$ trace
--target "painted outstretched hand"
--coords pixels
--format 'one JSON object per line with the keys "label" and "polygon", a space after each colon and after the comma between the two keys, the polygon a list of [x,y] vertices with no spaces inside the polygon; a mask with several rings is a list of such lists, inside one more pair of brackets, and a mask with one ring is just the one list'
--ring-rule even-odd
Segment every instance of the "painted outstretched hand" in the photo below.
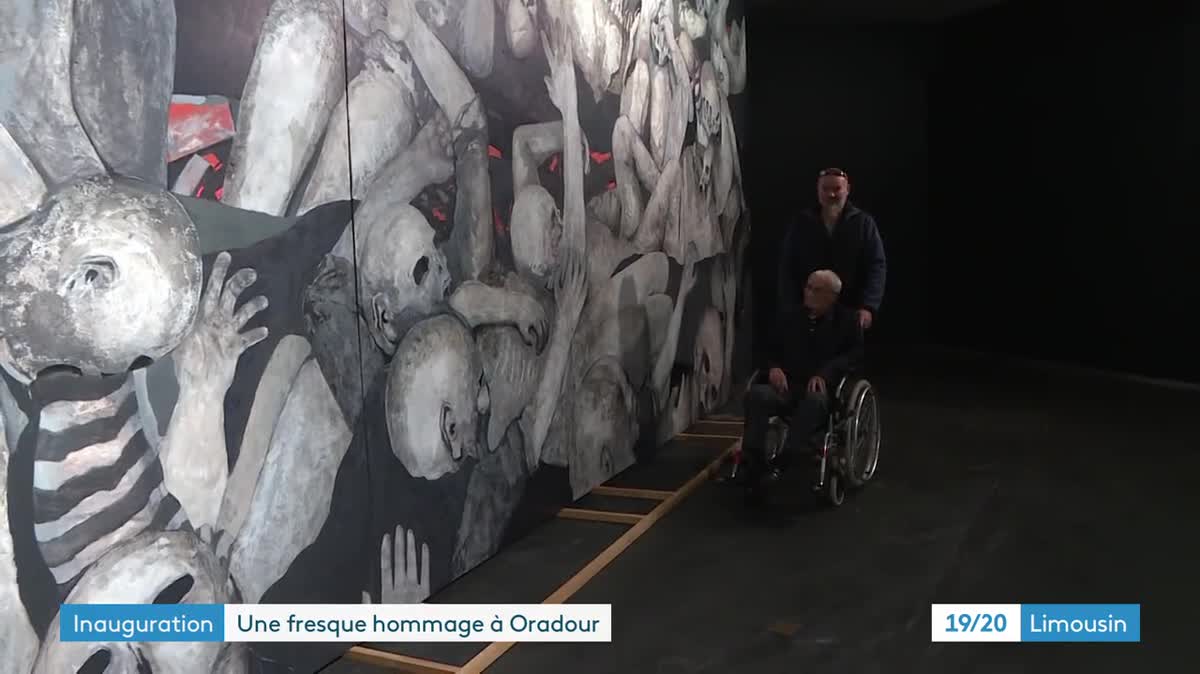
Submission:
{"label": "painted outstretched hand", "polygon": [[561,22],[556,18],[544,25],[541,35],[543,50],[551,72],[544,80],[551,100],[560,112],[566,113],[568,105],[577,94],[573,54],[567,33]]}
{"label": "painted outstretched hand", "polygon": [[[418,564],[417,547],[415,537],[411,529],[406,531],[403,526],[397,526],[394,536],[386,533],[382,540],[380,554],[381,584],[381,604],[410,604],[421,603],[430,596],[430,554],[428,544],[424,542],[420,547],[420,559]],[[370,594],[363,592],[363,603],[371,603]]]}
{"label": "painted outstretched hand", "polygon": [[245,324],[269,306],[265,296],[257,296],[235,309],[243,292],[257,280],[256,271],[250,268],[239,269],[226,282],[226,275],[231,262],[230,253],[222,252],[217,256],[204,292],[196,321],[191,331],[174,353],[174,360],[181,387],[189,385],[209,385],[218,387],[215,391],[223,395],[232,383],[240,355],[268,337],[268,329],[262,326],[242,333]]}

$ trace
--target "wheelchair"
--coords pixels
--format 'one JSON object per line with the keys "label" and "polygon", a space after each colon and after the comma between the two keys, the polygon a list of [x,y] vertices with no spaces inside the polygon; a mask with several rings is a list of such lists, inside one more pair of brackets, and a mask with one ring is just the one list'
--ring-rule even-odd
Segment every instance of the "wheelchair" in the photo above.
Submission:
{"label": "wheelchair", "polygon": [[[829,416],[823,425],[807,443],[815,449],[814,461],[818,466],[812,489],[834,507],[843,505],[848,489],[860,489],[873,478],[877,470],[881,440],[881,423],[875,389],[867,378],[852,373],[839,380],[829,400]],[[790,429],[787,419],[776,416],[769,420],[765,452],[768,467],[782,470]],[[725,481],[737,482],[743,460],[740,442],[733,456],[732,470]],[[766,372],[757,369],[750,377],[746,390],[765,379]]]}

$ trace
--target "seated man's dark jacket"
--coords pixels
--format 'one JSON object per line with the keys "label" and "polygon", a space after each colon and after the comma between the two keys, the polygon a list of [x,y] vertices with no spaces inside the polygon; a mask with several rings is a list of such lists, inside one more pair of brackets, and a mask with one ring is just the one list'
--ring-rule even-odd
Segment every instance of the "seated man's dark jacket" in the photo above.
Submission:
{"label": "seated man's dark jacket", "polygon": [[786,233],[779,263],[779,302],[781,306],[799,304],[809,275],[820,269],[831,269],[839,276],[843,284],[839,302],[852,309],[867,309],[877,315],[883,299],[886,280],[886,258],[883,243],[875,219],[869,214],[848,201],[831,235],[822,222],[819,210],[814,208],[802,212]]}
{"label": "seated man's dark jacket", "polygon": [[837,304],[821,318],[812,318],[804,307],[795,307],[781,313],[771,333],[768,367],[780,367],[787,376],[789,389],[794,393],[802,391],[811,377],[820,375],[831,389],[844,376],[860,367],[863,355],[863,334],[853,309]]}

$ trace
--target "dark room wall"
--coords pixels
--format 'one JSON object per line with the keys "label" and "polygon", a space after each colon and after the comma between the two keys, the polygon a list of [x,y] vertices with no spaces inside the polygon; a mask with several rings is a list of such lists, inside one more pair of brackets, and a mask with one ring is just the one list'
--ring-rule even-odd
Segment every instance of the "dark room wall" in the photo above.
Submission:
{"label": "dark room wall", "polygon": [[929,31],[919,26],[814,25],[782,8],[753,7],[752,17],[757,31],[749,52],[753,122],[747,156],[747,193],[756,218],[750,256],[755,287],[756,335],[769,329],[773,303],[777,248],[783,229],[799,210],[815,204],[816,173],[822,168],[836,165],[851,174],[852,200],[876,216],[888,255],[888,282],[884,304],[872,338],[879,341],[916,341],[924,339],[927,232],[927,171],[926,76]]}
{"label": "dark room wall", "polygon": [[1200,283],[1195,279],[1196,214],[1190,202],[1197,183],[1198,130],[1196,66],[1200,48],[1193,9],[1187,18],[1181,4],[1143,3],[1121,12],[1075,2],[1014,3],[945,24],[939,34],[937,63],[931,83],[931,199],[934,209],[931,303],[943,308],[934,324],[937,342],[1167,378],[1200,381],[1200,362],[1192,351],[1200,335],[1192,315],[1200,299]]}

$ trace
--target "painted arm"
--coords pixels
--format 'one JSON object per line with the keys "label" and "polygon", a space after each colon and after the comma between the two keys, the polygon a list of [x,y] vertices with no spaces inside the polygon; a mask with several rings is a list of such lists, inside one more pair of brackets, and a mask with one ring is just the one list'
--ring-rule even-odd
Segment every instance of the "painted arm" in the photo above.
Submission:
{"label": "painted arm", "polygon": [[385,164],[366,186],[355,190],[368,195],[372,189],[386,190],[393,195],[394,203],[407,203],[420,194],[426,187],[444,182],[454,176],[453,150],[450,145],[448,121],[440,111],[426,123],[407,147]]}
{"label": "painted arm", "polygon": [[451,54],[417,12],[412,0],[390,0],[387,33],[391,38],[405,43],[432,96],[450,122],[456,161],[455,169],[458,191],[455,207],[452,246],[459,253],[450,262],[458,278],[478,279],[491,262],[493,250],[490,181],[488,169],[486,114],[481,100]]}
{"label": "painted arm", "polygon": [[540,461],[543,448],[558,406],[564,381],[570,365],[571,349],[587,295],[588,281],[586,258],[577,249],[567,248],[554,283],[557,306],[554,329],[541,379],[530,407],[531,419],[527,427],[524,414],[522,420],[522,429],[525,433],[525,447],[527,466],[532,472]]}
{"label": "painted arm", "polygon": [[552,101],[562,114],[563,140],[563,177],[564,181],[563,240],[565,247],[581,252],[586,251],[586,204],[584,188],[585,163],[587,154],[583,136],[578,117],[578,92],[573,58],[567,36],[556,31],[551,35],[543,34],[543,46],[552,72],[545,82]]}
{"label": "painted arm", "polygon": [[526,343],[535,348],[539,354],[545,346],[548,336],[546,326],[545,310],[537,300],[527,294],[474,281],[466,281],[459,285],[449,300],[450,306],[472,329],[487,325],[511,325],[518,329]]}
{"label": "painted arm", "polygon": [[665,159],[678,158],[682,151],[691,114],[693,110],[693,92],[690,75],[687,70],[685,57],[679,47],[677,35],[668,35],[668,45],[671,53],[670,64],[673,75],[671,85],[671,112],[668,119],[665,137]]}
{"label": "painted arm", "polygon": [[228,456],[225,444],[225,396],[232,383],[241,354],[267,337],[267,327],[241,332],[246,323],[268,306],[265,297],[255,297],[234,310],[241,293],[257,280],[253,269],[242,269],[232,275],[226,284],[225,277],[231,259],[228,253],[221,253],[216,259],[201,303],[200,314],[193,329],[173,354],[180,390],[179,398],[160,449],[164,483],[168,491],[178,499],[190,523],[199,530],[210,533],[217,525],[228,476]]}

